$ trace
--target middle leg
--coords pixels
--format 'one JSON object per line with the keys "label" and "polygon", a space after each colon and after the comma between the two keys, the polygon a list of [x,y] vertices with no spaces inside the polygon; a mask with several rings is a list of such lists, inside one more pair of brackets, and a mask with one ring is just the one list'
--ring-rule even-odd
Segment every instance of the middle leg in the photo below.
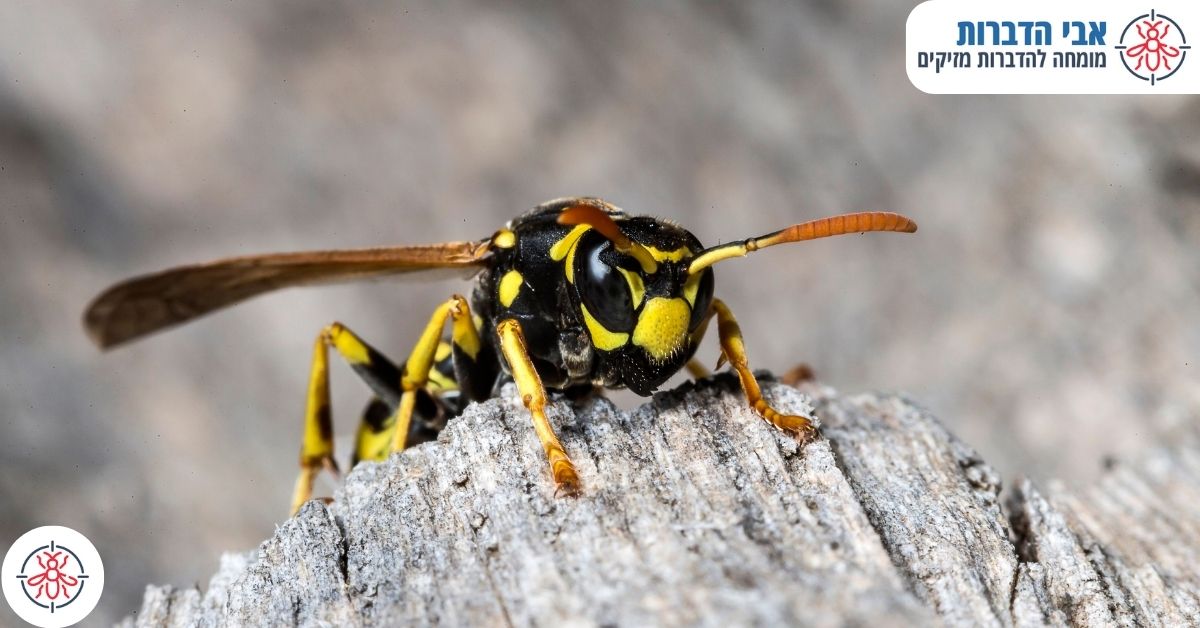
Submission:
{"label": "middle leg", "polygon": [[448,319],[453,320],[452,335],[452,349],[455,370],[460,380],[456,384],[464,391],[475,388],[472,380],[484,377],[484,372],[495,366],[487,364],[483,343],[471,315],[470,309],[465,299],[459,295],[455,295],[436,309],[425,329],[403,367],[400,382],[402,392],[395,415],[395,423],[392,434],[391,452],[403,451],[407,445],[413,412],[420,394],[434,376],[435,382],[444,379],[444,374],[434,372],[439,353],[444,326]]}

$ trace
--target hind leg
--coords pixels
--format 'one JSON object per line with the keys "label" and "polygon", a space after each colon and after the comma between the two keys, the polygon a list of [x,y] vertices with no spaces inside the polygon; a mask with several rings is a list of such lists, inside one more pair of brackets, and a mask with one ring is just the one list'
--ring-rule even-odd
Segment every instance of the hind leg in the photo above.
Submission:
{"label": "hind leg", "polygon": [[[382,461],[390,454],[398,404],[394,403],[390,405],[377,396],[372,398],[363,411],[357,429],[351,467],[355,466],[361,461]],[[434,390],[430,387],[418,393],[407,442],[411,446],[435,440],[445,425],[447,420],[458,413],[458,394],[452,391]],[[398,398],[400,391],[398,384],[396,388]]]}
{"label": "hind leg", "polygon": [[306,404],[303,435],[300,456],[300,470],[294,489],[291,508],[293,514],[310,498],[316,476],[323,468],[337,474],[338,468],[333,456],[332,419],[330,403],[328,368],[328,348],[333,347],[372,389],[377,397],[394,405],[399,401],[400,393],[399,388],[400,370],[388,359],[341,324],[335,322],[326,327],[319,333],[314,345]]}
{"label": "hind leg", "polygon": [[[305,419],[305,429],[301,452],[301,470],[295,486],[292,503],[293,514],[310,498],[315,477],[323,469],[338,471],[333,458],[332,423],[329,405],[328,348],[333,347],[371,388],[377,398],[366,408],[358,430],[353,460],[382,460],[389,452],[402,451],[412,438],[429,439],[429,421],[413,424],[414,413],[435,423],[448,413],[457,414],[458,404],[448,409],[439,397],[453,395],[457,389],[461,402],[480,398],[480,390],[489,391],[499,369],[493,349],[482,341],[465,299],[456,295],[437,308],[405,364],[399,367],[338,322],[323,329],[315,344]],[[453,320],[451,343],[439,342],[446,319]]]}

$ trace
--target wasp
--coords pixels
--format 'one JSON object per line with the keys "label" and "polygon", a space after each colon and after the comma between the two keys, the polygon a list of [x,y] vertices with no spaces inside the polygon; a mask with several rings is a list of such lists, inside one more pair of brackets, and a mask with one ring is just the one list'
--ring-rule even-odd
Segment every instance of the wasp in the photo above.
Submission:
{"label": "wasp", "polygon": [[304,417],[299,473],[292,498],[292,513],[311,497],[314,480],[323,469],[338,474],[333,449],[327,352],[332,348],[362,378],[374,394],[359,423],[352,461],[377,460],[431,438],[469,403],[490,398],[504,381],[514,381],[545,453],[556,492],[575,493],[579,487],[578,473],[544,413],[549,389],[569,395],[601,388],[625,388],[646,397],[682,368],[704,372],[692,358],[711,320],[715,317],[721,352],[717,367],[727,362],[737,375],[747,402],[759,416],[784,432],[805,436],[814,430],[813,417],[780,414],[765,400],[750,368],[739,326],[728,305],[714,297],[714,264],[775,245],[868,231],[916,232],[917,223],[902,215],[886,212],[853,213],[804,222],[769,234],[705,248],[693,234],[672,222],[646,216],[632,216],[599,198],[573,197],[547,202],[509,222],[488,239],[428,245],[257,255],[184,266],[120,282],[97,296],[84,315],[85,330],[101,349],[114,347],[266,292],[290,287],[360,280],[441,269],[459,270],[475,279],[470,301],[457,294],[438,306],[405,362],[397,364],[340,323],[332,323],[320,331],[314,344]]}

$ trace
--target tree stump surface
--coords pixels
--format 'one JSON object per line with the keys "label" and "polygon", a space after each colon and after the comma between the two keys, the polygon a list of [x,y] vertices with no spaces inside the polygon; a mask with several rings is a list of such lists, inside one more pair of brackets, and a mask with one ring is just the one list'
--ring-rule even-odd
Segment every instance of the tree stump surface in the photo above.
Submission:
{"label": "tree stump surface", "polygon": [[1019,478],[1002,502],[1000,477],[976,452],[910,399],[884,394],[843,395],[813,383],[794,388],[764,380],[765,395],[779,410],[798,414],[813,406],[822,422],[821,436],[805,444],[773,428],[747,408],[733,377],[723,375],[656,395],[649,403],[626,413],[601,396],[574,404],[558,400],[547,410],[584,483],[580,497],[556,497],[531,421],[510,384],[499,398],[470,406],[436,441],[352,470],[331,505],[312,500],[254,552],[227,554],[207,587],[149,586],[140,610],[124,622],[135,626],[318,625],[357,626],[425,624],[468,625],[914,625],[1200,625],[1200,438],[1194,430],[1138,461],[1108,469],[1095,487],[1076,493]]}

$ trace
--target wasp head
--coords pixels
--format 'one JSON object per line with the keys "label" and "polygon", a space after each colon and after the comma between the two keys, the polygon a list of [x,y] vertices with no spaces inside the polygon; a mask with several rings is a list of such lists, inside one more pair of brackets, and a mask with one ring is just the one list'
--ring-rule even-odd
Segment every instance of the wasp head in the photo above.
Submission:
{"label": "wasp head", "polygon": [[712,265],[775,245],[868,231],[916,232],[917,224],[905,216],[888,212],[863,212],[839,215],[801,223],[761,236],[722,244],[705,249],[691,233],[671,223],[647,217],[629,217],[602,200],[582,198],[561,210],[558,223],[579,225],[566,277],[573,286],[574,297],[595,348],[604,356],[615,356],[604,375],[604,385],[624,384],[638,394],[647,395],[680,368],[694,351],[713,299]]}
{"label": "wasp head", "polygon": [[620,382],[638,394],[647,395],[678,370],[694,352],[698,329],[704,323],[713,295],[713,277],[711,269],[689,274],[689,262],[704,249],[696,237],[674,224],[648,217],[622,217],[617,223],[606,213],[581,212],[559,221],[568,222],[577,219],[594,227],[581,235],[573,253],[570,277],[576,303],[595,348],[606,353],[609,363],[616,365]]}

